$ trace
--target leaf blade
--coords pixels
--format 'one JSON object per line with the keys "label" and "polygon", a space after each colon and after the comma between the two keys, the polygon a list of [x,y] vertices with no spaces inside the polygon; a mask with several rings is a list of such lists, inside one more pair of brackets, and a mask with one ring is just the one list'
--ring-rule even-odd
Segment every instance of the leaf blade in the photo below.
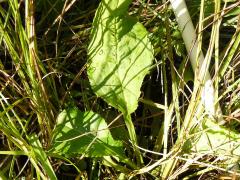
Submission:
{"label": "leaf blade", "polygon": [[[138,99],[140,95],[140,90],[144,77],[148,72],[153,60],[153,52],[151,44],[148,39],[148,34],[145,28],[133,18],[126,15],[126,3],[123,8],[117,5],[113,7],[107,5],[106,1],[105,1],[99,6],[93,25],[93,29],[91,41],[88,50],[90,62],[88,70],[88,75],[93,91],[99,96],[104,99],[107,103],[116,108],[125,114],[129,114],[135,111],[137,107]],[[115,11],[119,13],[112,13]]]}
{"label": "leaf blade", "polygon": [[86,112],[82,112],[76,108],[71,108],[66,110],[65,110],[60,113],[57,119],[57,125],[55,129],[54,128],[54,133],[52,142],[53,142],[52,148],[50,152],[71,157],[71,156],[83,154],[87,157],[100,157],[112,155],[119,157],[119,158],[124,160],[125,156],[122,143],[118,140],[114,140],[108,128],[107,124],[103,118],[99,115],[91,111]]}
{"label": "leaf blade", "polygon": [[57,180],[57,178],[52,166],[51,165],[50,161],[49,161],[48,157],[43,148],[42,145],[39,140],[36,134],[32,134],[29,138],[30,138],[29,141],[32,146],[33,150],[34,153],[37,159],[41,164],[49,178],[53,180]]}

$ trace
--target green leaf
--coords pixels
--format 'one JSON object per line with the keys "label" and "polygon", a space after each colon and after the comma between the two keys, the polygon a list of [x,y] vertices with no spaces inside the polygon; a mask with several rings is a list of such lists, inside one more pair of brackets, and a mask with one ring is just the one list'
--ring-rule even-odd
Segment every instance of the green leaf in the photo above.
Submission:
{"label": "green leaf", "polygon": [[55,179],[57,180],[57,178],[51,165],[51,163],[50,163],[46,154],[42,147],[42,146],[36,134],[34,134],[30,136],[30,144],[31,144],[35,155],[37,159],[41,164],[41,165],[45,171],[45,172],[51,180],[55,180]]}
{"label": "green leaf", "polygon": [[95,93],[106,101],[110,105],[116,108],[125,114],[129,114],[135,111],[137,107],[140,94],[140,90],[144,77],[148,72],[153,60],[153,50],[150,42],[148,38],[148,33],[142,24],[141,24],[134,18],[127,16],[127,10],[128,6],[131,1],[125,1],[121,0],[117,1],[103,0],[102,1],[96,13],[93,25],[92,35],[90,44],[88,48],[89,62],[88,75],[92,89]]}
{"label": "green leaf", "polygon": [[236,7],[231,10],[225,15],[224,14],[225,17],[234,16],[238,16],[240,13],[240,7]]}
{"label": "green leaf", "polygon": [[203,125],[202,130],[198,130],[193,139],[194,139],[192,147],[192,150],[195,152],[202,153],[206,153],[218,156],[221,155],[232,157],[239,157],[240,155],[240,145],[239,141],[240,137],[240,134],[233,131],[217,124],[210,119],[207,118],[205,123]]}
{"label": "green leaf", "polygon": [[87,157],[101,157],[110,155],[117,156],[121,159],[125,158],[123,147],[121,142],[113,139],[113,138],[104,119],[99,115],[91,111],[87,112],[82,112],[75,108],[71,108],[66,110],[65,110],[60,113],[57,119],[57,125],[54,130],[53,141],[52,140],[53,145],[50,151],[57,154],[61,155],[65,155],[66,157],[70,157],[77,154],[83,154]]}

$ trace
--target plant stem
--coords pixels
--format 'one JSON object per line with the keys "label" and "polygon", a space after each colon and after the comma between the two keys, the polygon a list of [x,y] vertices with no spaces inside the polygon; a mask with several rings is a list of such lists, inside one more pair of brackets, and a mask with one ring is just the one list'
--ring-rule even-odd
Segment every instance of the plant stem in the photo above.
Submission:
{"label": "plant stem", "polygon": [[140,150],[138,149],[136,145],[137,145],[137,138],[134,126],[132,122],[132,119],[130,114],[124,114],[124,118],[129,134],[131,142],[133,146],[134,151],[136,154],[138,167],[141,164],[143,164],[143,161]]}
{"label": "plant stem", "polygon": [[[197,38],[192,21],[189,14],[184,0],[170,0],[181,32],[187,50],[189,54],[192,67],[195,73],[194,89],[192,95],[186,114],[184,121],[182,125],[180,134],[177,140],[172,149],[176,149],[181,148],[185,141],[186,141],[186,137],[190,132],[196,120],[198,120],[203,112],[203,108],[205,108],[206,113],[211,117],[217,114],[222,116],[221,110],[217,104],[217,113],[215,110],[215,100],[214,102],[215,94],[215,90],[208,69],[214,46],[214,44],[217,34],[217,30],[218,22],[213,24],[210,42],[208,50],[205,59],[201,51],[201,33],[198,39],[200,42],[194,42]],[[161,177],[164,178],[169,177],[174,169],[174,168],[177,163],[177,159],[171,159],[170,161],[162,166],[161,173]],[[215,1],[215,12],[214,21],[217,17],[217,14],[220,7],[218,2]],[[202,24],[203,12],[201,12],[200,17],[200,28],[202,28]],[[201,6],[201,11],[203,11],[204,1],[202,1]],[[224,122],[221,118],[219,123],[225,123]]]}
{"label": "plant stem", "polygon": [[[219,104],[215,106],[214,98],[215,90],[213,86],[212,80],[208,70],[208,65],[207,58],[204,59],[203,53],[201,51],[198,53],[199,42],[195,40],[197,39],[197,38],[194,27],[185,2],[184,0],[170,0],[171,3],[174,11],[179,28],[182,33],[182,35],[187,51],[188,51],[192,67],[196,76],[196,72],[198,72],[203,75],[203,79],[199,80],[202,81],[203,87],[201,98],[201,102],[204,106],[205,107],[205,111],[211,116],[213,116],[217,115],[220,119],[219,123],[224,123],[224,122],[221,118],[222,113]],[[217,107],[217,109],[214,108]]]}

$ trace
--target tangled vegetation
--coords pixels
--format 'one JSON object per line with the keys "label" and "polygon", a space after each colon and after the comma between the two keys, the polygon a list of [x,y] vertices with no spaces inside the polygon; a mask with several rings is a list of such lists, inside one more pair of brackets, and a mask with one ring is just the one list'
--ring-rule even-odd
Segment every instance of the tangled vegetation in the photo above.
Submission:
{"label": "tangled vegetation", "polygon": [[236,179],[240,177],[239,157],[240,153],[240,26],[240,1],[236,0],[172,0],[168,1],[152,0],[41,0],[0,0],[0,149],[0,179],[144,179]]}

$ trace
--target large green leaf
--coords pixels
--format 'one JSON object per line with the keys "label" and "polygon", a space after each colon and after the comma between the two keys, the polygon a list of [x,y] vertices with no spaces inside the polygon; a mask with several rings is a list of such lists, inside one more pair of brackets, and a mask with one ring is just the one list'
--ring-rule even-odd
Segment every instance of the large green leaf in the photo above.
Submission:
{"label": "large green leaf", "polygon": [[222,126],[221,126],[214,122],[210,119],[206,118],[201,129],[199,128],[195,130],[193,138],[192,138],[185,144],[185,148],[189,149],[190,147],[192,151],[205,154],[205,153],[217,156],[221,156],[223,155],[230,158],[239,157],[240,155],[240,145],[239,141],[240,137],[240,134]]}
{"label": "large green leaf", "polygon": [[153,60],[153,50],[148,38],[148,34],[144,26],[135,19],[127,15],[127,10],[128,6],[131,1],[127,0],[102,0],[102,1],[96,13],[93,26],[91,41],[88,49],[89,59],[88,75],[93,91],[99,96],[104,99],[107,103],[116,108],[125,114],[129,114],[135,111],[137,107],[138,99],[140,95],[140,90],[144,77],[148,72]]}
{"label": "large green leaf", "polygon": [[87,112],[82,112],[76,108],[72,108],[65,110],[60,113],[57,119],[57,125],[54,131],[52,144],[52,148],[50,151],[57,154],[71,157],[71,156],[79,154],[83,154],[88,157],[101,157],[110,155],[117,156],[121,159],[125,158],[123,147],[121,142],[113,139],[113,138],[104,119],[99,115],[91,111]]}

